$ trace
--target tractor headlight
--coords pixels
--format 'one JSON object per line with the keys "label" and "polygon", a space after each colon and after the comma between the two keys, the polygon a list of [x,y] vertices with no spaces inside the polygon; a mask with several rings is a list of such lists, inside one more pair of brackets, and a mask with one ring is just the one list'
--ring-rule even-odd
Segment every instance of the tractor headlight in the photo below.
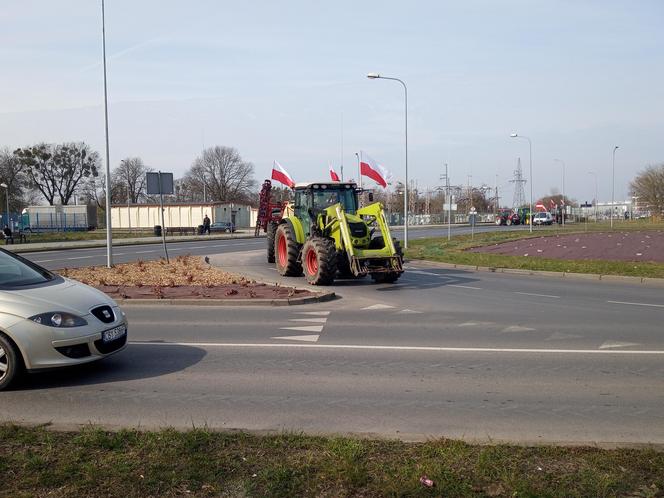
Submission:
{"label": "tractor headlight", "polygon": [[31,317],[29,319],[41,325],[59,328],[67,328],[83,326],[87,325],[87,320],[67,312],[57,312],[51,312],[39,314]]}

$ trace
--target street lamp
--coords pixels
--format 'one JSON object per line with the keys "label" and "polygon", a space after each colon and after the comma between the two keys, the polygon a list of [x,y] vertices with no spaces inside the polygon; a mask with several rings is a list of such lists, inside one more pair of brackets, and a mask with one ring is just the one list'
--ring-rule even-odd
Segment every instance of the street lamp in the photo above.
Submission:
{"label": "street lamp", "polygon": [[590,174],[594,176],[595,184],[595,203],[594,201],[595,207],[595,221],[597,224],[598,218],[598,206],[597,208],[598,200],[597,173],[589,170],[588,174]]}
{"label": "street lamp", "polygon": [[5,189],[6,205],[6,211],[7,217],[5,225],[6,224],[9,228],[9,217],[10,219],[9,210],[9,194],[8,185],[5,183],[1,183],[0,186],[1,187]]}
{"label": "street lamp", "polygon": [[401,79],[383,76],[377,73],[368,73],[367,76],[370,79],[381,79],[397,81],[403,85],[405,94],[405,172],[404,195],[404,248],[408,249],[408,103],[407,86]]}
{"label": "street lamp", "polygon": [[564,229],[565,225],[565,213],[566,209],[565,196],[565,162],[562,160],[558,159],[554,159],[555,162],[560,162],[562,165],[562,194],[563,204],[565,207],[562,212],[562,226]]}
{"label": "street lamp", "polygon": [[532,234],[533,228],[533,190],[532,167],[532,143],[529,137],[521,136],[516,133],[512,133],[510,136],[513,138],[519,138],[527,140],[529,144],[529,157],[530,195],[530,210],[529,215],[530,217],[529,230]]}
{"label": "street lamp", "polygon": [[113,265],[112,248],[111,202],[111,186],[110,163],[109,137],[108,128],[108,108],[107,85],[106,58],[105,27],[105,19],[104,0],[101,0],[102,28],[103,62],[104,99],[105,136],[106,168],[105,174],[106,180],[106,210],[107,252],[107,265],[110,269]]}
{"label": "street lamp", "polygon": [[611,214],[611,219],[610,224],[612,230],[613,228],[613,222],[615,206],[614,204],[615,202],[615,155],[616,151],[620,146],[614,146],[612,156],[613,156],[612,163],[612,191]]}

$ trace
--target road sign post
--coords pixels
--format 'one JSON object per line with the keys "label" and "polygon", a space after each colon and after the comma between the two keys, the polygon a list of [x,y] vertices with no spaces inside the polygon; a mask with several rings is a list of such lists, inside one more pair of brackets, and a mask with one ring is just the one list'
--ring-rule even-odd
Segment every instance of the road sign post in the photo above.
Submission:
{"label": "road sign post", "polygon": [[165,222],[163,200],[163,195],[173,195],[173,173],[163,173],[159,171],[155,173],[152,172],[146,173],[147,195],[159,195],[160,202],[161,222],[161,228],[162,244],[166,261],[170,262],[168,254],[165,236],[166,231]]}

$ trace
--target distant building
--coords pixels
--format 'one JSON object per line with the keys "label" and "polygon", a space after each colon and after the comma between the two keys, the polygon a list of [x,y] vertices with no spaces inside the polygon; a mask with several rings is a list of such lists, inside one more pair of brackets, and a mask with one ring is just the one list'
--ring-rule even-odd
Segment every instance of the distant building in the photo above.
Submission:
{"label": "distant building", "polygon": [[[236,228],[250,228],[256,226],[257,210],[247,205],[228,203],[184,203],[180,204],[164,204],[164,223],[167,228],[182,227],[197,227],[203,224],[203,219],[206,213],[212,222],[233,222]],[[150,229],[157,225],[162,225],[160,209],[159,205],[149,204],[136,204],[134,205],[114,205],[111,209],[111,221],[113,229]]]}

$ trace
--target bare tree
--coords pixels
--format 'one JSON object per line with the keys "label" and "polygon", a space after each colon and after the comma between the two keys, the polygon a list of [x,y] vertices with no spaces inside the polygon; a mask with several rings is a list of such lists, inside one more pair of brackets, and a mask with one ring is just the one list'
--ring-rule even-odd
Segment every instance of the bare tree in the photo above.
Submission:
{"label": "bare tree", "polygon": [[[6,147],[0,150],[0,182],[5,183],[8,187],[7,191],[9,198],[10,212],[20,211],[25,205],[26,197],[29,193],[24,167],[12,153]],[[0,212],[4,212],[4,202],[0,207]]]}
{"label": "bare tree", "polygon": [[141,158],[137,157],[129,157],[120,161],[120,164],[112,171],[111,189],[112,203],[126,203],[128,200],[131,204],[135,204],[145,197],[146,177],[146,172],[153,171],[145,166]]}
{"label": "bare tree", "polygon": [[648,206],[648,209],[657,217],[664,215],[664,163],[657,166],[649,166],[639,173],[631,183],[630,188],[631,194],[638,198],[639,205],[644,206]]}
{"label": "bare tree", "polygon": [[202,200],[204,187],[207,201],[215,201],[245,203],[251,199],[252,190],[256,184],[253,178],[254,168],[252,163],[244,161],[236,149],[222,146],[216,146],[204,150],[200,156],[196,158],[192,166],[185,176],[184,180],[187,185],[187,190]]}
{"label": "bare tree", "polygon": [[14,153],[21,167],[25,169],[30,181],[42,194],[50,205],[54,205],[56,196],[62,205],[67,205],[81,182],[90,177],[96,177],[98,173],[99,155],[86,144],[82,143],[68,143],[57,145],[46,144],[42,143],[22,149],[17,149]]}

